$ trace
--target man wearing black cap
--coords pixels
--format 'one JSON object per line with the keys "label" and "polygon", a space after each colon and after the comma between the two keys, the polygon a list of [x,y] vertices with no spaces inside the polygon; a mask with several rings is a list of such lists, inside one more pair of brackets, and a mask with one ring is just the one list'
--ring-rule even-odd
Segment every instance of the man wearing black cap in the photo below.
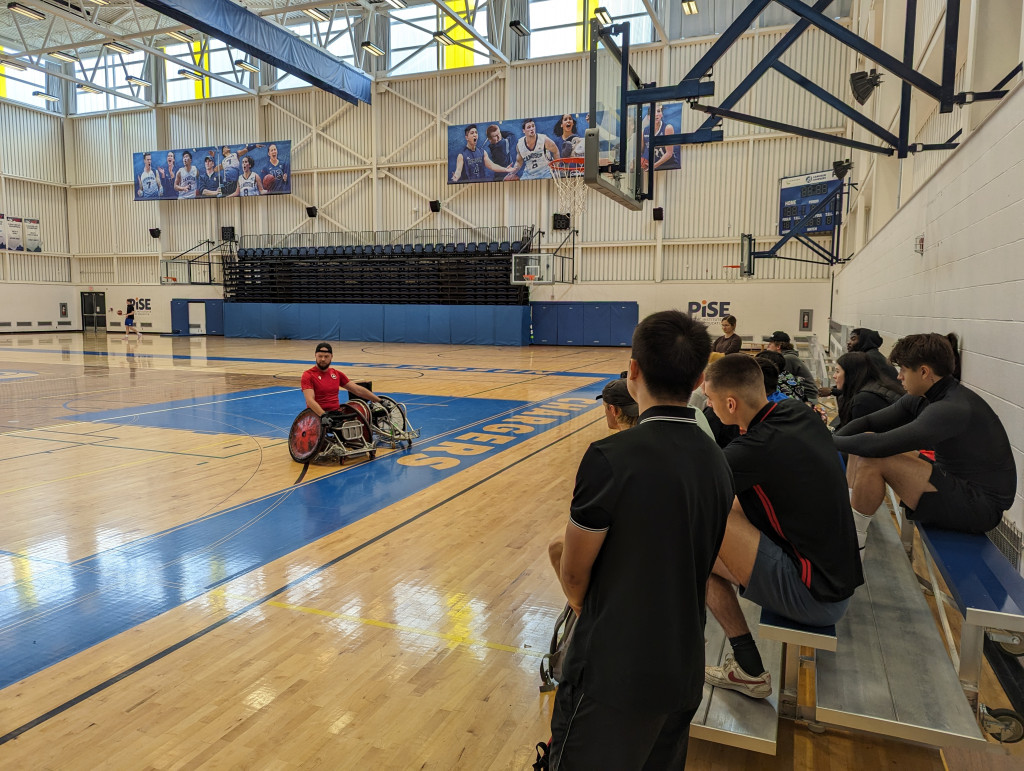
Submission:
{"label": "man wearing black cap", "polygon": [[815,385],[815,380],[810,370],[800,357],[792,344],[790,336],[785,331],[775,331],[767,340],[766,349],[780,353],[785,357],[788,372],[802,378],[810,385]]}
{"label": "man wearing black cap", "polygon": [[303,373],[301,380],[301,388],[308,408],[321,417],[326,413],[339,410],[340,406],[339,396],[340,388],[344,388],[358,398],[379,403],[381,399],[369,390],[352,381],[338,370],[330,368],[333,352],[331,345],[325,341],[316,345],[315,354],[316,365]]}
{"label": "man wearing black cap", "polygon": [[603,399],[607,425],[610,430],[622,430],[635,426],[638,419],[638,405],[629,393],[626,380],[621,378],[608,382],[597,399]]}

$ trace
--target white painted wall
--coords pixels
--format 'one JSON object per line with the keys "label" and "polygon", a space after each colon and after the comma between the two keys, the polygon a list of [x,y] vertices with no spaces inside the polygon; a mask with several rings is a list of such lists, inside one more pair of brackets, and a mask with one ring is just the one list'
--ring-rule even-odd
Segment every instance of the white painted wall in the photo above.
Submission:
{"label": "white painted wall", "polygon": [[[901,335],[931,331],[959,333],[963,347],[963,381],[987,400],[1000,417],[1011,439],[1019,477],[1016,501],[1010,517],[1018,526],[1024,526],[1024,407],[1024,258],[1024,87],[1017,87],[956,151],[835,278],[834,318],[841,323],[879,329],[889,346]],[[914,252],[915,237],[925,235],[924,255]]]}

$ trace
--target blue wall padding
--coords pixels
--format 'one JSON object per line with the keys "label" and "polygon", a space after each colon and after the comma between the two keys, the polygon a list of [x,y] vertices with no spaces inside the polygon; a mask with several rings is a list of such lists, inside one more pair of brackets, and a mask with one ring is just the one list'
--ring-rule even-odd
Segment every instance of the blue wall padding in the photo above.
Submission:
{"label": "blue wall padding", "polygon": [[638,302],[613,301],[609,302],[531,302],[533,329],[532,343],[537,344],[630,347],[633,332],[638,322]]}
{"label": "blue wall padding", "polygon": [[399,342],[444,344],[529,345],[530,310],[529,306],[447,306],[425,305],[339,304],[224,303],[224,334],[229,337],[273,338],[375,342]]}

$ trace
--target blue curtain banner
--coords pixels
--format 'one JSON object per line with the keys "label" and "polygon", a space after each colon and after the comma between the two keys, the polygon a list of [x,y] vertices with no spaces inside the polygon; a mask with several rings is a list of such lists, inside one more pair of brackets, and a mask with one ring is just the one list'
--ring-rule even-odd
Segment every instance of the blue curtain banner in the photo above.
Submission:
{"label": "blue curtain banner", "polygon": [[[551,178],[550,160],[571,157],[584,157],[584,134],[588,126],[588,113],[567,113],[540,117],[453,125],[448,127],[448,184],[459,184],[540,179]],[[647,106],[642,111],[644,145],[642,151],[642,164],[647,165],[647,144],[650,136],[672,135],[681,131],[682,103],[658,103],[653,130]],[[655,171],[680,169],[680,145],[656,148],[654,163]]]}
{"label": "blue curtain banner", "polygon": [[134,201],[142,201],[266,196],[291,194],[291,141],[266,142],[139,152],[133,154]]}

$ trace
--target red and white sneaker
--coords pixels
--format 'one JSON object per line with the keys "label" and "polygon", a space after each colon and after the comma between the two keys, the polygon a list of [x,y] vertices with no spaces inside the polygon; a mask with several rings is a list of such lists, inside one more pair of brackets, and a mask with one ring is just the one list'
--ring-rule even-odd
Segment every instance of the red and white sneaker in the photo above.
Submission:
{"label": "red and white sneaker", "polygon": [[732,654],[727,654],[721,666],[705,666],[705,682],[714,687],[724,688],[734,690],[752,698],[765,698],[772,693],[771,678],[769,672],[764,672],[757,676],[753,676],[745,672],[735,660]]}

